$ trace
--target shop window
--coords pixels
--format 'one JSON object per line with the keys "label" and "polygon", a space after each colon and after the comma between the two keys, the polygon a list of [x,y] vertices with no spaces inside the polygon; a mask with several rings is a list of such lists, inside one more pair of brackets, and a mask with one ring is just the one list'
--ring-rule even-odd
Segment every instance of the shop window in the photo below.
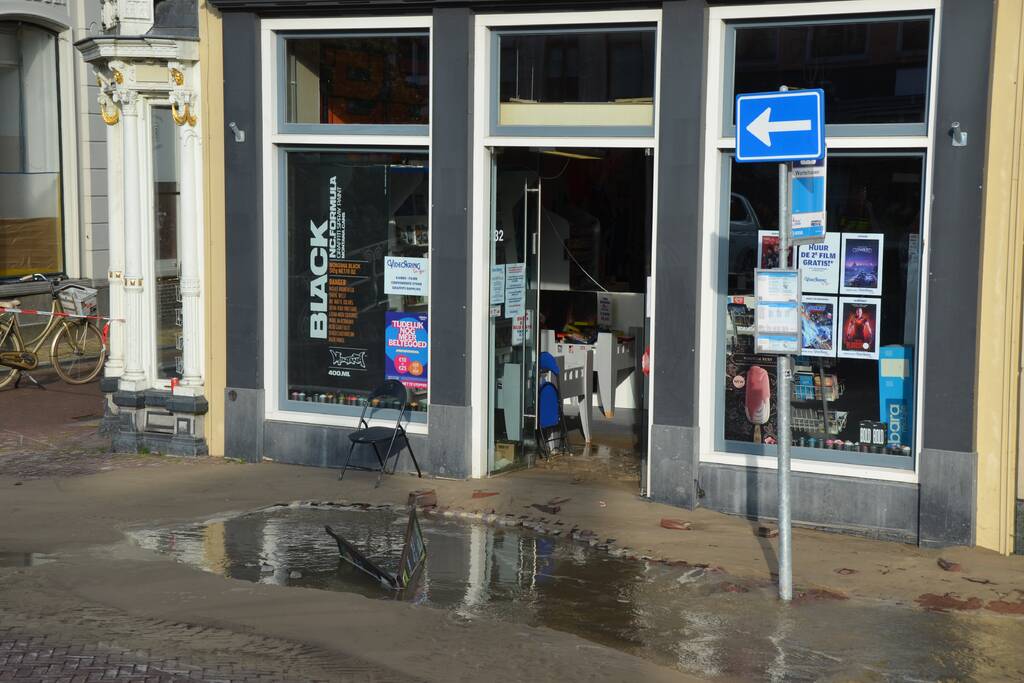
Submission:
{"label": "shop window", "polygon": [[733,44],[732,92],[727,94],[728,112],[732,111],[733,94],[777,90],[783,85],[793,88],[820,88],[824,91],[827,122],[830,126],[876,124],[920,124],[922,134],[926,119],[931,21],[928,17],[763,25],[735,25],[731,27]]}
{"label": "shop window", "polygon": [[[830,153],[828,157],[827,210],[828,242],[798,248],[803,294],[803,354],[795,359],[792,412],[794,455],[799,458],[902,468],[913,468],[915,405],[915,385],[918,375],[918,335],[924,154],[850,154]],[[778,172],[776,164],[727,164],[722,234],[728,236],[719,283],[726,295],[720,300],[719,392],[716,449],[722,451],[774,455],[776,438],[776,357],[754,354],[753,268],[778,267]]]}
{"label": "shop window", "polygon": [[371,34],[354,34],[325,37],[288,37],[283,39],[285,44],[286,111],[283,121],[289,124],[378,125],[427,125],[429,120],[429,35],[416,33],[393,35]]}
{"label": "shop window", "polygon": [[389,378],[401,381],[412,393],[412,420],[425,422],[427,405],[429,307],[428,214],[429,175],[426,152],[361,152],[327,149],[318,151],[285,151],[285,157],[284,306],[282,314],[283,369],[282,408],[305,411],[358,416],[369,392]]}
{"label": "shop window", "polygon": [[0,280],[36,273],[55,274],[63,271],[62,187],[60,154],[60,127],[59,123],[57,46],[54,34],[40,28],[15,22],[0,22],[0,99],[4,104],[4,113],[0,118]]}
{"label": "shop window", "polygon": [[182,308],[180,286],[179,237],[178,224],[180,187],[179,128],[175,125],[169,107],[153,107],[151,111],[154,214],[154,249],[156,344],[156,377],[161,380],[180,379],[183,372]]}
{"label": "shop window", "polygon": [[[653,27],[615,29],[563,29],[556,32],[531,32],[511,31],[497,34],[498,89],[496,123],[498,127],[578,127],[588,130],[597,127],[625,133],[653,134],[656,32]],[[518,132],[507,128],[503,132]]]}

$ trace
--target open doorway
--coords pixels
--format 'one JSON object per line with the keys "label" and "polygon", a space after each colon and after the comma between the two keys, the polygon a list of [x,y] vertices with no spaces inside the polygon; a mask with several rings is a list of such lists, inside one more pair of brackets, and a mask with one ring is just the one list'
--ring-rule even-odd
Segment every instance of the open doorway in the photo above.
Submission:
{"label": "open doorway", "polygon": [[[649,335],[647,297],[651,265],[653,157],[648,149],[502,148],[494,149],[491,181],[490,384],[491,391],[489,473],[533,465],[539,457],[550,467],[578,465],[585,460],[616,478],[638,480],[646,453],[647,394],[642,362]],[[567,438],[563,441],[552,423],[550,384],[556,385]]]}

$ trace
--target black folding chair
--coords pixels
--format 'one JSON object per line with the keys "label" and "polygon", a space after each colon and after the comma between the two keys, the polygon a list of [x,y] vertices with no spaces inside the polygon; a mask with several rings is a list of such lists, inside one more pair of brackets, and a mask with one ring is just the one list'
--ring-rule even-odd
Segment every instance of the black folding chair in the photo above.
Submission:
{"label": "black folding chair", "polygon": [[[388,380],[374,390],[367,399],[360,417],[360,429],[348,435],[350,446],[347,459],[338,479],[342,479],[349,466],[356,444],[372,446],[380,466],[380,472],[375,487],[379,486],[386,471],[387,461],[394,455],[395,460],[390,474],[395,474],[402,449],[408,449],[419,478],[422,474],[402,423],[408,408],[409,397],[407,388],[400,382],[393,380]],[[372,417],[375,411],[394,407],[393,402],[397,402],[398,416],[394,427],[376,426],[370,427],[366,419],[367,409]],[[388,446],[384,456],[381,455],[380,445],[387,442]]]}

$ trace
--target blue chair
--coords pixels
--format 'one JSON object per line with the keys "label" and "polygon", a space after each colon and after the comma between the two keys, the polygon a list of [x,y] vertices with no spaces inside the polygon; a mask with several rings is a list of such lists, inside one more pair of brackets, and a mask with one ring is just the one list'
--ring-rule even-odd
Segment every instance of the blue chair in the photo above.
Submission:
{"label": "blue chair", "polygon": [[541,352],[538,359],[538,371],[542,378],[538,391],[537,420],[538,441],[545,456],[549,458],[552,454],[552,444],[558,444],[561,449],[568,449],[567,432],[562,407],[562,399],[559,386],[561,371],[556,359],[549,352]]}
{"label": "blue chair", "polygon": [[[380,465],[380,472],[375,487],[379,487],[386,470],[386,462],[394,455],[395,460],[390,474],[395,474],[402,449],[408,449],[418,476],[423,477],[402,423],[408,407],[409,399],[408,389],[400,382],[393,380],[388,380],[374,390],[367,399],[360,416],[360,429],[349,434],[350,446],[344,467],[338,478],[342,480],[349,466],[355,445],[371,445]],[[369,408],[371,415],[377,410],[391,407],[378,399],[384,399],[389,403],[398,403],[398,416],[394,427],[376,426],[370,427],[366,419],[366,413]],[[387,450],[382,458],[380,446],[388,442]],[[372,405],[378,400],[378,405]]]}

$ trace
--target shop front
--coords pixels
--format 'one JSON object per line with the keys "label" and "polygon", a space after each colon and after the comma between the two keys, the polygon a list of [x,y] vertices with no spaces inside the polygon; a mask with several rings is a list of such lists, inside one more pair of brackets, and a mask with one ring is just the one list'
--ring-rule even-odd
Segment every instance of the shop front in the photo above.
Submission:
{"label": "shop front", "polygon": [[[804,342],[793,380],[794,518],[797,522],[924,544],[972,543],[975,505],[974,377],[981,200],[992,15],[962,0],[847,1],[764,5],[691,1],[546,3],[508,2],[340,3],[315,8],[267,0],[211,0],[222,16],[224,52],[226,339],[225,451],[228,456],[338,467],[372,389],[388,379],[404,383],[412,401],[405,422],[422,468],[435,477],[481,477],[527,466],[548,453],[552,405],[591,443],[616,444],[636,458],[638,489],[655,500],[755,517],[775,516],[775,362],[753,351],[753,269],[778,263],[777,167],[733,163],[734,95],[790,87],[826,91],[828,238],[793,253],[802,270]],[[396,419],[386,405],[377,405],[379,425]],[[556,376],[557,403],[544,394]]]}

